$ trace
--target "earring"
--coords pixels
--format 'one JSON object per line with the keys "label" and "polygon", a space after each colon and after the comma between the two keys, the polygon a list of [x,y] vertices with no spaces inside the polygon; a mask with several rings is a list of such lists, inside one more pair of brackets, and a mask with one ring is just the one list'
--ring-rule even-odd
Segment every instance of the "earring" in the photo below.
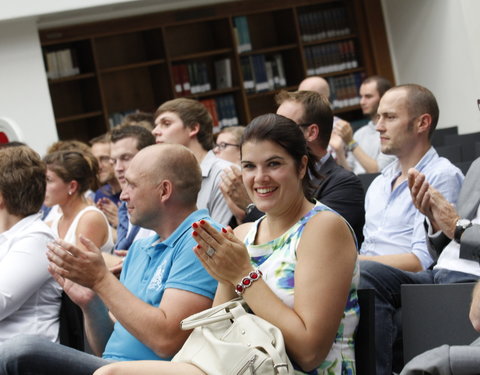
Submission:
{"label": "earring", "polygon": [[70,192],[69,190],[68,195],[71,196],[72,194],[71,190]]}

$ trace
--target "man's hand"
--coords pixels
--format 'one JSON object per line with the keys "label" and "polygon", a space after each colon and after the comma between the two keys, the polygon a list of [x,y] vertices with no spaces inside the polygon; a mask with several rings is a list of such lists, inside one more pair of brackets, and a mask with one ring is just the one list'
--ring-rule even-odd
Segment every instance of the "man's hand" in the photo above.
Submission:
{"label": "man's hand", "polygon": [[330,146],[335,152],[338,155],[342,154],[343,156],[345,153],[345,144],[343,140],[339,135],[334,132],[332,132],[329,144]]}
{"label": "man's hand", "polygon": [[[57,274],[60,278],[67,279],[87,288],[95,290],[95,287],[99,285],[109,272],[101,252],[90,240],[80,235],[80,242],[85,246],[85,250],[75,246],[65,241],[59,239],[48,244],[48,249],[47,256],[50,262],[49,267],[52,274]],[[68,282],[63,284],[68,286]]]}
{"label": "man's hand", "polygon": [[348,145],[353,139],[353,130],[350,124],[346,121],[342,120],[339,120],[335,122],[333,129],[333,133],[337,135],[342,138],[343,142]]}
{"label": "man's hand", "polygon": [[99,209],[104,213],[107,218],[107,219],[112,227],[117,228],[118,224],[118,207],[114,202],[107,198],[103,198],[99,199],[96,205],[98,209]]}
{"label": "man's hand", "polygon": [[412,168],[408,172],[408,182],[411,193],[413,203],[417,209],[429,219],[434,232],[441,230],[445,235],[453,240],[456,223],[460,218],[453,205],[445,199],[441,193],[429,185],[425,178],[425,175]]}
{"label": "man's hand", "polygon": [[226,168],[222,176],[222,181],[220,184],[220,188],[225,197],[227,195],[240,210],[245,211],[246,207],[252,202],[248,195],[244,186],[240,169],[235,166],[231,166],[230,168]]}

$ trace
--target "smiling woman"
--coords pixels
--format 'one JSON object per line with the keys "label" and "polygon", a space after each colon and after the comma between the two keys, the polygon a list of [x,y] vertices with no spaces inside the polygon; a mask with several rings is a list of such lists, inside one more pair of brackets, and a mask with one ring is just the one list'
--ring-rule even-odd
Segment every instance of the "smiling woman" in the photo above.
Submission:
{"label": "smiling woman", "polygon": [[[241,145],[243,179],[251,199],[266,215],[254,223],[243,224],[233,231],[229,228],[218,231],[204,221],[194,222],[192,236],[198,244],[194,251],[207,271],[220,282],[213,305],[219,305],[240,294],[255,314],[279,328],[284,336],[287,352],[297,373],[336,374],[355,373],[354,335],[359,315],[357,292],[359,277],[356,248],[353,232],[343,218],[321,203],[310,200],[310,178],[314,172],[315,159],[310,156],[303,133],[294,122],[280,115],[269,114],[255,118],[246,128]],[[189,364],[183,356],[181,362],[140,361],[110,364],[97,371],[94,375],[117,374],[203,374],[213,363],[203,369],[201,363]],[[219,368],[225,369],[229,364],[223,363]],[[250,280],[246,286],[244,279]]]}

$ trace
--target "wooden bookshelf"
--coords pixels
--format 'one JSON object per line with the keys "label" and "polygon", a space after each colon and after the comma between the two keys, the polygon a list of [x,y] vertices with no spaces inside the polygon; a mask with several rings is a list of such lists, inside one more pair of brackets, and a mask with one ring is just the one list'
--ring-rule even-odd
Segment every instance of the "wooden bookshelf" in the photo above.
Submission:
{"label": "wooden bookshelf", "polygon": [[[152,14],[39,31],[49,77],[49,86],[60,139],[74,138],[87,140],[108,130],[111,126],[109,119],[121,113],[137,110],[152,112],[163,102],[172,98],[184,96],[200,100],[210,107],[214,101],[217,106],[229,103],[228,116],[236,116],[239,123],[246,124],[255,116],[275,110],[274,96],[282,89],[295,90],[299,82],[309,74],[321,75],[330,81],[333,93],[332,103],[340,103],[334,111],[349,121],[361,117],[361,112],[352,95],[358,95],[358,87],[363,77],[378,73],[394,81],[381,10],[380,0],[298,0],[294,2],[283,0],[243,1]],[[229,73],[227,78],[217,82],[220,67]],[[55,67],[63,67],[67,60],[70,69],[52,73]],[[258,83],[266,75],[266,82]]]}

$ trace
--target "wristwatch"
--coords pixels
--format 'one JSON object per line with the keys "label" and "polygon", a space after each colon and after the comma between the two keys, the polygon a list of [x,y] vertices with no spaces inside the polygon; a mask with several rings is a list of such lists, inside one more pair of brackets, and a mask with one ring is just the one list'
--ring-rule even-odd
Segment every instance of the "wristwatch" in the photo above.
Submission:
{"label": "wristwatch", "polygon": [[255,209],[255,204],[251,203],[249,204],[248,204],[245,210],[245,214],[248,215]]}
{"label": "wristwatch", "polygon": [[454,234],[454,240],[458,243],[460,243],[460,240],[462,235],[466,229],[472,226],[472,222],[470,220],[460,218],[456,223]]}

